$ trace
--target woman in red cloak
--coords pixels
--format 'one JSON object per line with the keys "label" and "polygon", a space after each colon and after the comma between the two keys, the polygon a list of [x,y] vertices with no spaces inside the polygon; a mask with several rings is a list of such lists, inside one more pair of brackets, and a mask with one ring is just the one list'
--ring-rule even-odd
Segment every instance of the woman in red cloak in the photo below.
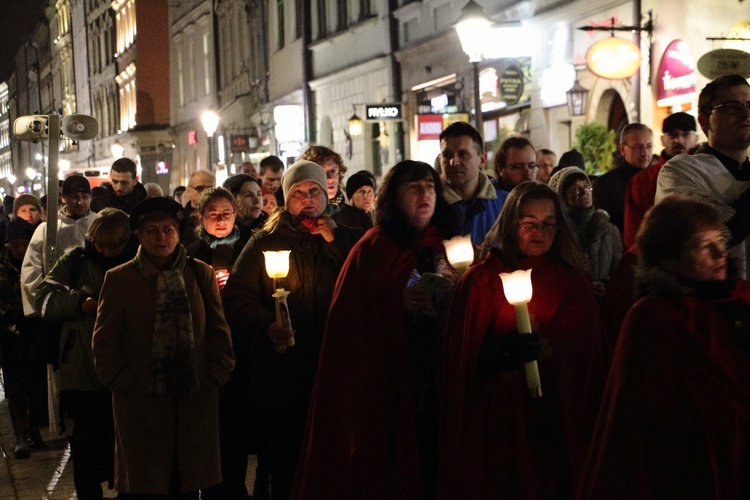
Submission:
{"label": "woman in red cloak", "polygon": [[750,497],[750,307],[750,283],[730,276],[735,272],[728,265],[721,216],[710,206],[693,199],[673,196],[665,198],[648,213],[638,234],[639,262],[635,278],[640,298],[630,310],[622,326],[580,489],[580,498],[639,499],[685,498],[730,499]]}
{"label": "woman in red cloak", "polygon": [[[443,386],[438,497],[447,499],[536,498],[572,498],[577,483],[606,378],[606,341],[590,282],[585,278],[586,258],[577,242],[559,196],[547,186],[538,182],[525,182],[512,190],[498,219],[485,240],[486,258],[464,275],[455,294],[448,321]],[[514,308],[505,298],[499,273],[532,268],[533,296],[528,306],[535,335],[518,334]],[[531,399],[523,373],[523,363],[538,358],[543,397]]]}
{"label": "woman in red cloak", "polygon": [[377,202],[377,226],[367,232],[350,253],[340,273],[330,311],[308,421],[308,426],[295,481],[294,498],[434,498],[437,455],[438,386],[445,314],[456,279],[455,272],[446,259],[442,241],[455,235],[456,224],[451,207],[443,200],[441,180],[429,164],[404,160],[389,170]]}

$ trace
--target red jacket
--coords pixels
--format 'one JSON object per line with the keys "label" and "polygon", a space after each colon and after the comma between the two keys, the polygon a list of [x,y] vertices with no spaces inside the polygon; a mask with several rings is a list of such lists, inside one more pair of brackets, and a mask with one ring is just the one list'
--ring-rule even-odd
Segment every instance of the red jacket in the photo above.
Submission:
{"label": "red jacket", "polygon": [[521,268],[532,269],[533,297],[528,305],[535,331],[541,337],[545,350],[538,363],[543,393],[543,398],[531,400],[522,371],[499,373],[486,380],[476,380],[477,355],[485,335],[505,335],[516,328],[515,309],[505,300],[499,272],[510,271],[499,256],[491,253],[482,263],[470,269],[464,276],[455,295],[448,322],[444,370],[438,496],[447,499],[497,499],[572,498],[593,427],[606,376],[606,341],[591,286],[586,279],[548,257],[524,259]]}
{"label": "red jacket", "polygon": [[628,248],[635,244],[636,235],[645,214],[654,204],[658,174],[667,160],[664,156],[660,156],[653,164],[635,175],[629,181],[625,199],[623,235],[624,248]]}

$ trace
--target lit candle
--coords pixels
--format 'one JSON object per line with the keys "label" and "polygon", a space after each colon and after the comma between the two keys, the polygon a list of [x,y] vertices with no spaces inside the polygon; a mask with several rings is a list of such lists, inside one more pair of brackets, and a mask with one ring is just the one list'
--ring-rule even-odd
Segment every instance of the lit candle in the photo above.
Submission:
{"label": "lit candle", "polygon": [[471,235],[464,236],[456,236],[449,240],[444,240],[443,242],[446,252],[446,256],[449,262],[460,276],[470,267],[474,260],[474,247],[471,241]]}
{"label": "lit candle", "polygon": [[[287,277],[289,270],[289,258],[290,250],[284,250],[280,251],[263,251],[267,275],[274,280],[274,284],[275,292],[272,296],[275,300],[276,321],[277,325],[285,328],[292,329],[291,319],[286,298],[290,293],[283,288],[278,286],[278,280]],[[291,337],[285,347],[291,347],[295,345],[294,337]],[[278,352],[285,352],[284,348]]]}
{"label": "lit candle", "polygon": [[[531,269],[527,270],[517,270],[512,273],[502,273],[498,276],[502,279],[505,296],[509,303],[513,305],[516,313],[516,322],[519,333],[528,334],[532,332],[530,319],[527,304],[531,299],[533,291],[531,281]],[[535,360],[524,363],[525,374],[528,388],[532,397],[542,397],[542,391],[537,361]]]}

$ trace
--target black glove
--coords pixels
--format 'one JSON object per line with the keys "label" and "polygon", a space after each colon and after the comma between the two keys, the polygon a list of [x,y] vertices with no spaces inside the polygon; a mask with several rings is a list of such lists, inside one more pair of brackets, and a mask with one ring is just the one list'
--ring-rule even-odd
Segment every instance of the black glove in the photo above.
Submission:
{"label": "black glove", "polygon": [[537,334],[522,334],[515,330],[510,333],[502,336],[486,334],[478,355],[477,378],[481,379],[489,377],[498,372],[507,372],[519,370],[524,363],[538,359],[542,350],[541,341]]}

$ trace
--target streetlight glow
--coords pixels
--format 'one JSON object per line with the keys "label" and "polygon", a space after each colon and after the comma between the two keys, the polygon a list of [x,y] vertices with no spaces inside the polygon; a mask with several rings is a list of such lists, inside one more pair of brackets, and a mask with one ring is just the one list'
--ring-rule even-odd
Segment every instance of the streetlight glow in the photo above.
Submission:
{"label": "streetlight glow", "polygon": [[206,132],[207,136],[212,137],[216,131],[218,127],[219,122],[219,118],[218,114],[210,110],[206,110],[201,116],[201,119],[204,130]]}
{"label": "streetlight glow", "polygon": [[463,51],[469,56],[470,62],[481,62],[483,58],[484,46],[488,41],[487,36],[491,27],[493,22],[485,13],[483,7],[473,0],[470,0],[461,10],[461,15],[454,26],[458,34]]}

